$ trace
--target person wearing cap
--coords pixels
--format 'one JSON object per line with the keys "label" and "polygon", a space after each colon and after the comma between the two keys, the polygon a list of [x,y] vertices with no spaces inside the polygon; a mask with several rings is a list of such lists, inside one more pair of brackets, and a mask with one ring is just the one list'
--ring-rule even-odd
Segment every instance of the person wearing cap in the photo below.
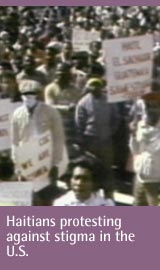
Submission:
{"label": "person wearing cap", "polygon": [[152,92],[141,96],[145,104],[145,113],[142,119],[133,125],[132,125],[130,141],[130,148],[132,152],[134,159],[134,168],[136,175],[135,183],[134,188],[134,205],[145,205],[154,206],[158,205],[158,195],[160,184],[160,170],[159,166],[160,162],[160,93],[156,92]]}
{"label": "person wearing cap", "polygon": [[77,143],[82,151],[86,151],[90,152],[96,156],[101,159],[106,168],[108,172],[108,180],[104,179],[103,187],[107,193],[113,193],[113,179],[111,169],[112,164],[113,160],[113,155],[112,138],[118,126],[118,117],[116,109],[114,105],[108,103],[107,99],[107,95],[104,90],[105,86],[104,80],[97,78],[92,78],[87,81],[86,86],[86,92],[88,92],[85,96],[81,98],[76,107],[75,118],[76,127],[77,135]]}
{"label": "person wearing cap", "polygon": [[56,206],[114,206],[114,203],[112,199],[105,198],[101,196],[97,189],[98,188],[97,184],[101,174],[103,166],[101,167],[100,165],[95,158],[91,158],[91,156],[83,155],[84,156],[80,156],[72,161],[70,163],[68,167],[69,181],[69,190],[66,194],[59,198],[54,201],[53,205]]}
{"label": "person wearing cap", "polygon": [[[11,138],[12,142],[12,157],[15,164],[16,170],[18,175],[18,166],[16,158],[17,152],[17,146],[22,145],[30,139],[34,137],[38,137],[48,131],[50,132],[53,144],[52,155],[52,164],[53,166],[51,170],[50,179],[57,173],[57,168],[60,162],[61,162],[64,145],[64,135],[61,117],[58,112],[54,107],[51,107],[37,99],[41,89],[41,85],[37,82],[32,80],[26,80],[22,81],[21,80],[20,89],[23,104],[18,108],[14,111],[12,119],[11,128],[12,134]],[[54,185],[49,185],[45,178],[44,180],[44,188],[40,189],[36,192],[33,192],[33,199],[32,204],[36,206],[39,205],[50,205],[51,200],[53,193],[52,189]]]}

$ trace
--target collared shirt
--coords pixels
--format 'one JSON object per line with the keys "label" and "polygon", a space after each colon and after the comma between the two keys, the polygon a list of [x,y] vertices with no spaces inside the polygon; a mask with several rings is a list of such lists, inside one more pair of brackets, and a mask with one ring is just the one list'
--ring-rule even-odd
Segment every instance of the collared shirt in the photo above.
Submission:
{"label": "collared shirt", "polygon": [[75,193],[73,191],[69,191],[69,192],[58,199],[54,201],[53,205],[56,206],[114,206],[114,204],[113,200],[109,199],[105,199],[97,194],[96,193],[92,193],[89,199],[88,199],[84,201],[80,201],[80,200],[76,198]]}
{"label": "collared shirt", "polygon": [[52,160],[53,164],[57,164],[62,160],[62,156],[64,144],[64,133],[63,129],[62,122],[60,115],[56,109],[47,105],[42,102],[39,102],[34,111],[32,115],[30,115],[25,105],[23,105],[16,109],[13,115],[12,120],[11,126],[12,152],[12,157],[14,161],[16,156],[15,153],[16,146],[21,145],[27,141],[34,136],[43,134],[47,131],[50,131],[52,136],[53,146]]}

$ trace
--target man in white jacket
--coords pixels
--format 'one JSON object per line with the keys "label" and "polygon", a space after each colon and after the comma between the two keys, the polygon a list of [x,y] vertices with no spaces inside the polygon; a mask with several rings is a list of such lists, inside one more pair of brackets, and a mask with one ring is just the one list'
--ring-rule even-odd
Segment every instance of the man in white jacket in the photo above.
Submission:
{"label": "man in white jacket", "polygon": [[[64,134],[61,117],[56,109],[52,107],[45,104],[46,103],[38,101],[38,97],[40,90],[41,86],[38,82],[31,80],[23,80],[20,85],[20,90],[22,98],[23,103],[20,107],[16,109],[13,115],[11,127],[12,133],[12,156],[15,166],[17,174],[18,174],[17,150],[20,145],[23,146],[27,142],[34,138],[38,139],[38,137],[42,135],[46,132],[49,132],[51,136],[52,146],[51,161],[52,167],[49,176],[50,179],[56,177],[58,166],[62,159],[63,150],[64,146]],[[32,205],[37,206],[44,206],[50,205],[52,201],[53,190],[53,182],[49,183],[47,179],[44,179],[43,186],[41,184],[36,192],[33,192]]]}
{"label": "man in white jacket", "polygon": [[154,206],[158,205],[158,195],[160,183],[160,93],[155,92],[146,94],[142,97],[145,103],[145,113],[143,116],[142,120],[132,126],[132,130],[130,140],[130,147],[133,154],[134,160],[134,167],[136,175],[135,186],[134,191],[135,201],[134,205],[147,205]]}

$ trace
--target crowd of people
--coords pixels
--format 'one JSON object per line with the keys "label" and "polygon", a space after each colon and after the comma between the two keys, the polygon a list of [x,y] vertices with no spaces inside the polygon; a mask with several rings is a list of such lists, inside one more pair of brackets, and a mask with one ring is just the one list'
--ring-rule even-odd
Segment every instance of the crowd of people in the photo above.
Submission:
{"label": "crowd of people", "polygon": [[[160,37],[159,33],[160,25],[160,7],[138,6],[126,7],[99,6],[95,7],[0,7],[0,99],[10,99],[12,103],[21,102],[21,105],[13,112],[11,124],[11,148],[0,152],[0,179],[7,180],[27,181],[20,172],[17,159],[17,149],[31,138],[38,136],[49,130],[53,145],[51,161],[52,165],[48,174],[49,182],[46,178],[37,190],[33,190],[32,199],[32,205],[37,206],[52,205],[76,205],[111,206],[115,205],[114,194],[118,182],[134,181],[134,205],[158,205],[158,200],[160,181],[160,172],[158,164],[160,154],[159,143],[160,131],[159,127],[160,111],[159,83],[160,51]],[[153,34],[154,39],[153,50],[153,73],[151,94],[147,94],[141,97],[135,102],[131,100],[115,103],[109,103],[107,97],[107,87],[106,64],[103,57],[103,49],[102,44],[104,40],[149,34]],[[89,32],[99,33],[99,38],[90,42],[88,50],[75,51],[73,41],[73,29],[83,29]],[[59,179],[58,175],[59,165],[63,158],[64,148],[66,149],[69,161],[67,170]],[[131,170],[127,170],[127,162],[131,161],[131,155],[136,164]],[[57,180],[65,182],[66,186],[62,189],[57,186]]]}

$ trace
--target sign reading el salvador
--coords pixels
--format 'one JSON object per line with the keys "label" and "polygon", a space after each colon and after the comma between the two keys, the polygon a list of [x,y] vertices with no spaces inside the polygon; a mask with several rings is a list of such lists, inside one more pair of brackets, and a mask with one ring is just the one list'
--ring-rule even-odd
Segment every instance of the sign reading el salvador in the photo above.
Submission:
{"label": "sign reading el salvador", "polygon": [[152,66],[153,58],[153,51],[152,53],[153,45],[153,39],[152,35],[145,35],[143,36],[139,36],[117,39],[104,41],[103,47],[105,56],[106,68],[107,70],[106,74],[107,80],[107,89],[109,102],[117,102],[124,101],[130,99],[135,98],[143,94],[151,91]]}
{"label": "sign reading el salvador", "polygon": [[19,102],[13,103],[9,100],[11,99],[1,99],[0,102],[0,151],[6,150],[11,148],[10,131],[10,122],[11,116],[14,110],[22,103]]}
{"label": "sign reading el salvador", "polygon": [[31,139],[25,143],[24,143],[17,148],[17,157],[18,167],[20,171],[20,174],[28,180],[33,181],[33,191],[37,191],[45,187],[50,183],[48,175],[52,165],[52,145],[51,136],[50,132],[47,132],[43,134]]}
{"label": "sign reading el salvador", "polygon": [[73,31],[73,35],[72,39],[74,51],[89,51],[89,44],[93,41],[95,41],[99,39],[100,37],[100,32],[96,31],[87,31],[83,29],[78,28],[74,28]]}

